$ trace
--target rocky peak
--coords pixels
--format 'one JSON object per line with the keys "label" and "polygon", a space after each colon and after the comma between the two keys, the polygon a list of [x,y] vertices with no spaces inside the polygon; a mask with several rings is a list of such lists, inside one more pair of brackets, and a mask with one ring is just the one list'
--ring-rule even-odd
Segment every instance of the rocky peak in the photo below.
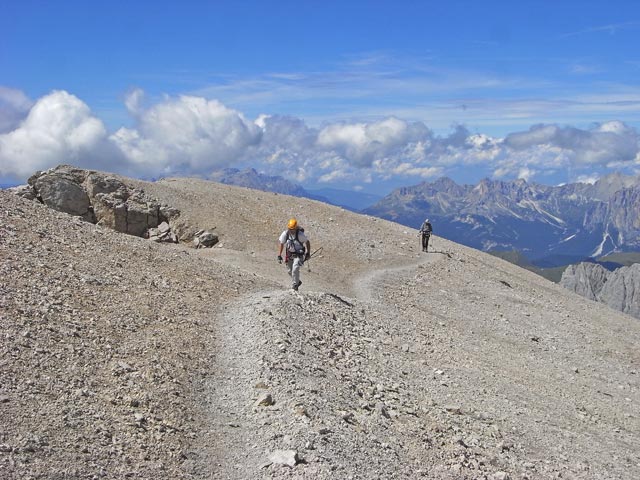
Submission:
{"label": "rocky peak", "polygon": [[617,192],[621,190],[640,186],[640,176],[630,176],[624,175],[618,172],[614,172],[601,178],[591,186],[591,196],[595,199],[606,201],[610,199]]}
{"label": "rocky peak", "polygon": [[291,182],[280,176],[271,176],[260,173],[253,168],[248,168],[241,170],[234,168],[228,168],[220,171],[214,172],[210,175],[210,179],[221,183],[249,188],[257,190],[267,191],[295,196],[306,197],[313,197],[309,193],[300,186]]}
{"label": "rocky peak", "polygon": [[606,283],[609,272],[599,264],[583,262],[567,267],[564,272],[561,279],[560,284],[566,288],[574,292],[591,300],[597,300],[604,284]]}
{"label": "rocky peak", "polygon": [[583,262],[575,265],[571,265],[564,271],[560,284],[566,288],[586,298],[606,304],[612,308],[640,319],[640,264],[634,264],[628,267],[622,267],[611,272],[598,264]]}

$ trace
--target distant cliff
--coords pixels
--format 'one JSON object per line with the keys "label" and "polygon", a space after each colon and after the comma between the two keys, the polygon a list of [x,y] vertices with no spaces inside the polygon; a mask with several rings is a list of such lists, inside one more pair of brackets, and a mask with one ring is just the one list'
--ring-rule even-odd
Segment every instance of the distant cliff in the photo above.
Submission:
{"label": "distant cliff", "polygon": [[566,288],[592,300],[604,303],[613,308],[640,319],[640,264],[634,264],[628,267],[623,267],[610,272],[597,263],[583,263],[571,265],[564,271],[560,284]]}

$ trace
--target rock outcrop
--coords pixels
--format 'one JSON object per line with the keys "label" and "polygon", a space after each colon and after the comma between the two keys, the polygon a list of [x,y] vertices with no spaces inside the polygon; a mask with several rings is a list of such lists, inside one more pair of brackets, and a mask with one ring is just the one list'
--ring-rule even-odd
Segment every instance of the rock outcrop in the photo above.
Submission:
{"label": "rock outcrop", "polygon": [[628,267],[622,267],[615,271],[610,273],[608,279],[600,291],[599,300],[613,308],[640,319],[640,264],[634,264]]}
{"label": "rock outcrop", "polygon": [[172,222],[178,217],[180,212],[151,198],[141,189],[130,186],[115,176],[105,173],[81,169],[66,165],[61,165],[46,171],[36,173],[28,179],[29,186],[15,187],[14,193],[27,198],[34,198],[56,210],[80,217],[89,222],[101,225],[123,233],[141,237],[159,237],[158,232],[154,231],[150,233],[150,229],[156,229],[164,223],[161,241],[178,241],[176,234],[170,234]]}
{"label": "rock outcrop", "polygon": [[560,284],[570,290],[592,300],[604,303],[613,308],[640,319],[640,264],[634,264],[628,267],[622,267],[614,271],[610,272],[600,265],[584,262],[579,264],[569,266],[563,274]]}
{"label": "rock outcrop", "polygon": [[563,273],[560,284],[570,290],[591,300],[598,301],[598,297],[607,279],[609,272],[602,266],[598,264],[582,262],[574,265],[570,265]]}

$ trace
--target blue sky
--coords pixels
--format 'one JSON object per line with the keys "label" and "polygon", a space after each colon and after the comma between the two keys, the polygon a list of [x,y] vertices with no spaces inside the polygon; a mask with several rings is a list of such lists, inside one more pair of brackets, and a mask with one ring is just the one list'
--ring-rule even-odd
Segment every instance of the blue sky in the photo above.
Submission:
{"label": "blue sky", "polygon": [[7,0],[0,5],[0,184],[22,183],[33,171],[67,163],[145,178],[173,175],[207,175],[216,168],[252,166],[267,174],[279,174],[308,187],[325,186],[379,192],[447,175],[460,183],[474,183],[485,177],[504,179],[522,178],[547,184],[594,179],[612,171],[640,174],[640,1],[521,1],[517,3],[502,1],[366,1],[103,2]]}

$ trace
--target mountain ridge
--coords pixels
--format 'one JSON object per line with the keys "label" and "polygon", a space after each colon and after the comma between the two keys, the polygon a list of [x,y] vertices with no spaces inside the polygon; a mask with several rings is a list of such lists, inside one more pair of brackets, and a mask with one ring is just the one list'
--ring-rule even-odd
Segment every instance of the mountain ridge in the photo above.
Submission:
{"label": "mountain ridge", "polygon": [[640,250],[640,178],[613,174],[599,180],[592,185],[579,183],[552,187],[527,182],[523,180],[507,181],[482,180],[476,185],[458,185],[449,178],[397,189],[375,205],[362,212],[395,221],[408,226],[419,225],[425,217],[429,217],[437,231],[447,238],[481,250],[517,250],[523,252],[534,265],[553,255],[582,258],[603,255],[608,253]]}
{"label": "mountain ridge", "polygon": [[209,176],[210,180],[217,181],[225,184],[245,187],[265,191],[312,199],[357,211],[376,202],[380,197],[369,194],[328,188],[310,191],[299,185],[288,180],[281,176],[273,176],[260,173],[252,168],[246,168],[242,170],[235,168],[229,168],[214,172]]}

